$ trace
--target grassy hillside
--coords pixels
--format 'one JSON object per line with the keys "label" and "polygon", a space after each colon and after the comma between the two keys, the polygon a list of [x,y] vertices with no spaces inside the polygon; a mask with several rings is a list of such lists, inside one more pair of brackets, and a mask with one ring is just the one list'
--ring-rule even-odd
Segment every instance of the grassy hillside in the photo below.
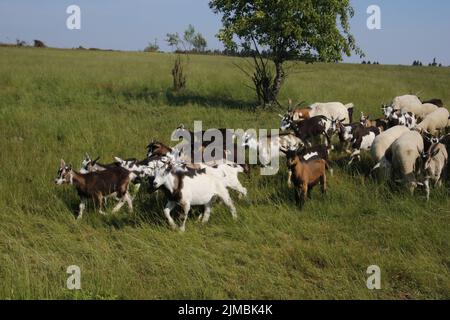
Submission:
{"label": "grassy hillside", "polygon": [[[433,191],[431,202],[426,204],[424,194],[419,191],[415,197],[363,177],[360,172],[368,163],[352,169],[336,169],[325,198],[317,190],[302,211],[295,205],[292,191],[287,189],[285,167],[277,176],[259,177],[254,169],[251,177],[242,177],[243,184],[250,190],[248,199],[240,200],[233,194],[240,219],[235,223],[223,205],[215,205],[209,225],[201,226],[190,217],[185,235],[169,230],[162,215],[163,195],[140,193],[134,215],[124,213],[102,217],[89,210],[81,222],[73,218],[79,202],[72,186],[58,187],[53,184],[61,157],[78,167],[85,151],[108,162],[115,156],[144,158],[146,144],[153,138],[169,143],[169,134],[180,122],[192,127],[194,120],[202,120],[205,127],[255,128],[278,128],[277,109],[269,112],[252,111],[253,95],[244,85],[246,80],[233,65],[237,58],[191,56],[188,71],[188,90],[179,96],[170,93],[171,80],[170,71],[174,57],[166,54],[102,52],[0,47],[0,298],[146,298],[228,299],[247,298],[300,299],[323,298],[450,299],[450,206],[448,187]],[[362,110],[378,116],[380,104],[399,94],[418,91],[423,98],[437,97],[450,102],[450,69],[363,65],[299,64],[283,88],[281,100],[355,102],[357,117]],[[73,264],[81,266],[83,290],[75,292],[66,289],[66,267]],[[380,265],[382,273],[382,291],[369,291],[366,287],[366,268],[372,264]]]}

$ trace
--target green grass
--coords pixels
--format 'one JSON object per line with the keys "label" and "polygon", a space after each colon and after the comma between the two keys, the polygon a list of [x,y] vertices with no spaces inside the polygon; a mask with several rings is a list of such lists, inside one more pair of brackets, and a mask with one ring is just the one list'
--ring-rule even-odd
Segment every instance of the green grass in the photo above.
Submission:
{"label": "green grass", "polygon": [[[182,94],[172,95],[170,70],[175,56],[164,54],[102,52],[0,47],[0,297],[14,299],[48,298],[87,299],[143,298],[148,299],[318,299],[330,298],[387,299],[450,299],[450,205],[448,187],[433,191],[430,203],[426,203],[423,192],[413,196],[363,177],[357,170],[336,169],[335,177],[329,177],[329,192],[324,198],[317,190],[302,211],[295,204],[292,191],[287,189],[285,165],[277,176],[259,177],[255,168],[251,177],[242,177],[242,182],[250,190],[248,199],[240,200],[233,194],[240,218],[236,223],[222,204],[214,206],[210,224],[201,226],[190,217],[185,235],[169,230],[162,214],[163,196],[140,193],[135,203],[135,213],[103,217],[89,210],[81,222],[73,218],[79,201],[73,187],[57,187],[53,183],[61,157],[78,167],[84,153],[88,152],[106,162],[115,156],[144,158],[146,144],[153,138],[169,142],[169,134],[180,122],[192,127],[194,120],[202,120],[205,127],[255,128],[278,128],[280,110],[253,112],[253,93],[245,87],[246,80],[233,65],[237,58],[192,56],[187,70],[188,89]],[[280,100],[355,102],[357,118],[361,109],[375,116],[379,115],[379,106],[399,94],[419,92],[423,98],[439,98],[450,102],[450,69],[409,67],[330,64],[298,65],[284,85]],[[81,266],[83,290],[75,292],[66,289],[66,268],[73,264]],[[382,273],[382,291],[369,291],[366,287],[366,268],[372,264],[380,265]]]}

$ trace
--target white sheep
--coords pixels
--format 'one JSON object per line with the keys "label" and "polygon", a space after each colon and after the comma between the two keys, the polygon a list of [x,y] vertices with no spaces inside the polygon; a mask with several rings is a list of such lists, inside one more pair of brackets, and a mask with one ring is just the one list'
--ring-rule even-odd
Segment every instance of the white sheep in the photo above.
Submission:
{"label": "white sheep", "polygon": [[422,101],[415,95],[402,95],[404,96],[399,96],[394,98],[391,104],[391,105],[394,109],[395,110],[402,110],[411,106],[413,106],[422,105]]}
{"label": "white sheep", "polygon": [[445,108],[439,108],[427,116],[426,116],[424,120],[415,127],[420,131],[425,131],[433,135],[438,135],[440,132],[445,130],[449,123],[449,119],[450,115],[449,111]]}
{"label": "white sheep", "polygon": [[391,105],[394,111],[399,110],[404,113],[412,112],[416,117],[420,119],[424,119],[427,115],[433,112],[439,107],[434,104],[430,103],[424,103],[415,95],[405,95],[394,98]]}
{"label": "white sheep", "polygon": [[383,132],[374,139],[371,149],[371,153],[373,160],[377,163],[372,170],[372,172],[378,169],[382,169],[385,177],[388,177],[390,174],[390,170],[391,164],[387,160],[385,156],[387,151],[391,146],[399,137],[405,133],[410,131],[407,127],[399,125],[391,128]]}
{"label": "white sheep", "polygon": [[372,157],[377,163],[381,161],[385,155],[386,151],[392,144],[396,140],[402,135],[406,132],[411,131],[407,127],[403,126],[395,126],[383,132],[374,139],[371,150]]}
{"label": "white sheep", "polygon": [[351,103],[345,105],[339,102],[330,102],[328,103],[315,103],[310,106],[310,111],[309,113],[310,117],[319,116],[324,116],[329,119],[338,120],[345,124],[349,124],[351,121],[352,108],[353,109],[355,104]]}
{"label": "white sheep", "polygon": [[410,112],[416,115],[416,117],[420,119],[424,119],[426,116],[432,113],[438,109],[439,108],[435,105],[430,103],[421,104],[423,103],[416,105],[411,105],[400,109],[402,113],[406,113]]}
{"label": "white sheep", "polygon": [[424,143],[423,138],[420,133],[414,130],[406,132],[402,135],[394,142],[386,153],[386,157],[387,159],[391,158],[392,171],[396,176],[400,178],[400,182],[406,184],[410,192],[413,193],[418,184],[416,180],[416,174],[417,172],[416,163],[424,150]]}

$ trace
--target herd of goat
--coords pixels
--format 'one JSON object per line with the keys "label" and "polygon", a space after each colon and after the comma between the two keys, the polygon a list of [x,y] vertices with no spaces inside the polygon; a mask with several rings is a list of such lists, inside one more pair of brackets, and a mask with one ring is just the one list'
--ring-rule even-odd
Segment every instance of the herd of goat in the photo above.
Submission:
{"label": "herd of goat", "polygon": [[[349,155],[348,165],[361,160],[361,152],[369,150],[375,165],[369,174],[383,176],[403,184],[413,193],[418,186],[423,186],[428,200],[430,195],[430,183],[440,186],[448,164],[448,148],[450,144],[450,135],[446,133],[450,123],[450,114],[439,98],[423,102],[415,95],[405,95],[394,98],[391,104],[382,106],[383,118],[371,119],[362,113],[359,122],[353,123],[353,104],[331,103],[317,103],[305,108],[293,108],[281,117],[281,133],[275,136],[268,136],[263,140],[248,132],[233,138],[233,150],[227,150],[227,145],[223,144],[223,152],[220,156],[221,161],[194,161],[191,152],[186,153],[178,145],[172,148],[160,142],[152,142],[147,146],[148,152],[145,160],[115,158],[115,162],[104,165],[86,155],[78,172],[61,160],[55,184],[73,184],[77,189],[80,199],[78,219],[81,219],[89,199],[93,199],[95,207],[102,213],[106,197],[116,198],[118,202],[112,211],[117,213],[126,203],[131,213],[133,209],[133,200],[142,182],[149,182],[152,191],[163,190],[168,200],[163,211],[170,227],[184,231],[188,214],[192,206],[203,206],[204,210],[198,219],[205,224],[209,219],[214,198],[220,198],[236,220],[236,210],[229,193],[229,189],[237,191],[240,197],[247,196],[247,190],[238,179],[239,174],[251,170],[244,157],[244,162],[237,161],[237,150],[239,146],[259,153],[259,165],[266,166],[274,156],[285,156],[288,169],[288,185],[296,187],[296,201],[302,205],[314,186],[320,184],[323,193],[327,189],[327,171],[333,173],[329,163],[329,155],[334,149],[332,138],[337,134],[341,146]],[[176,131],[187,134],[192,152],[196,147],[202,152],[211,142],[202,141],[199,145],[194,143],[196,134],[180,126]],[[181,224],[177,224],[170,213],[177,207],[181,207]],[[228,137],[229,129],[217,129]]]}

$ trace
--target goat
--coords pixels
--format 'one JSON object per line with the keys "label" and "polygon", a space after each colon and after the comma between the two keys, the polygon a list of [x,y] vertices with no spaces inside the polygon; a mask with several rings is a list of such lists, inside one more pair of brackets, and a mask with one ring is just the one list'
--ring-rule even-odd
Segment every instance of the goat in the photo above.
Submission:
{"label": "goat", "polygon": [[90,157],[88,153],[85,154],[85,159],[82,161],[80,169],[80,173],[84,174],[86,173],[99,171],[103,171],[117,166],[118,165],[117,163],[103,164],[99,163],[100,157],[98,157],[94,160]]}
{"label": "goat", "polygon": [[361,112],[360,123],[365,127],[377,127],[380,131],[381,132],[387,130],[388,122],[384,119],[378,119],[372,120],[371,121],[370,116],[365,116],[363,112]]}
{"label": "goat", "polygon": [[79,207],[79,213],[77,219],[81,219],[88,199],[92,198],[96,207],[98,207],[100,213],[104,214],[102,210],[104,196],[115,194],[120,200],[119,202],[113,210],[113,213],[119,211],[126,201],[131,213],[133,209],[132,200],[128,192],[128,188],[131,177],[132,174],[124,168],[118,167],[109,168],[103,171],[97,172],[92,172],[84,174],[79,173],[73,170],[71,165],[67,166],[63,160],[61,160],[60,167],[55,183],[58,185],[66,184],[73,184],[76,188],[81,201]]}
{"label": "goat", "polygon": [[278,135],[274,136],[268,136],[264,139],[259,139],[253,134],[246,132],[242,138],[242,146],[247,147],[251,150],[260,152],[259,153],[260,162],[262,166],[266,166],[271,163],[271,160],[279,154],[277,151],[281,151],[283,156],[289,148],[297,148],[303,145],[303,141],[294,135],[290,133],[282,133]]}
{"label": "goat", "polygon": [[157,156],[161,157],[164,156],[173,151],[172,148],[158,141],[151,141],[147,146],[147,158],[151,158],[153,156]]}
{"label": "goat", "polygon": [[207,174],[206,169],[191,169],[180,171],[171,163],[164,159],[161,160],[166,164],[156,168],[153,183],[153,188],[158,188],[163,187],[169,200],[165,206],[164,213],[172,229],[176,229],[177,227],[170,213],[178,204],[183,208],[182,223],[179,228],[181,232],[185,232],[185,225],[191,206],[201,205],[205,207],[201,222],[206,223],[209,219],[214,196],[218,196],[222,200],[229,209],[234,219],[237,219],[236,210],[226,187],[221,179],[216,176],[211,174]]}
{"label": "goat", "polygon": [[326,146],[331,145],[331,141],[330,137],[327,132],[327,118],[323,116],[316,116],[309,119],[300,122],[296,122],[291,118],[285,118],[285,123],[281,129],[286,130],[290,128],[294,131],[295,134],[301,141],[306,142],[311,146],[311,142],[308,140],[318,136],[325,136],[326,140]]}
{"label": "goat", "polygon": [[356,126],[352,132],[352,137],[351,141],[353,150],[355,151],[351,154],[351,158],[348,165],[351,165],[356,158],[359,160],[361,159],[361,150],[370,150],[376,137],[380,134],[379,128],[375,127],[370,127]]}
{"label": "goat", "polygon": [[442,186],[442,180],[441,180],[443,172],[444,172],[448,162],[448,153],[445,146],[441,143],[438,142],[431,145],[428,151],[421,153],[422,166],[422,170],[424,174],[424,180],[423,184],[426,190],[427,201],[429,201],[430,195],[430,180],[434,183],[434,187],[438,187]]}
{"label": "goat", "polygon": [[405,126],[410,129],[414,128],[417,125],[417,121],[415,115],[411,112],[393,111],[395,112],[390,113],[389,117],[388,118],[388,127],[390,128],[398,125],[402,125]]}
{"label": "goat", "polygon": [[291,173],[293,185],[297,188],[296,196],[297,202],[303,205],[311,190],[316,184],[320,183],[322,188],[322,193],[326,193],[326,161],[322,159],[301,160],[301,158],[295,150],[290,150],[287,154],[287,165]]}
{"label": "goat", "polygon": [[345,123],[352,123],[352,118],[354,105],[352,103],[345,105],[339,102],[332,102],[328,103],[315,103],[307,108],[300,108],[292,110],[288,110],[285,116],[279,115],[281,118],[286,117],[292,118],[292,120],[296,122],[306,120],[316,116],[323,116],[329,119],[343,119],[342,121]]}
{"label": "goat", "polygon": [[[296,154],[299,156],[300,160],[308,161],[316,159],[322,159],[326,161],[326,168],[333,176],[333,169],[329,166],[328,162],[329,156],[329,148],[325,145],[319,145],[311,147],[302,146],[298,148],[292,147],[286,151],[282,151],[286,156],[289,151],[296,151]],[[288,187],[291,188],[292,186],[292,172],[288,169]]]}

